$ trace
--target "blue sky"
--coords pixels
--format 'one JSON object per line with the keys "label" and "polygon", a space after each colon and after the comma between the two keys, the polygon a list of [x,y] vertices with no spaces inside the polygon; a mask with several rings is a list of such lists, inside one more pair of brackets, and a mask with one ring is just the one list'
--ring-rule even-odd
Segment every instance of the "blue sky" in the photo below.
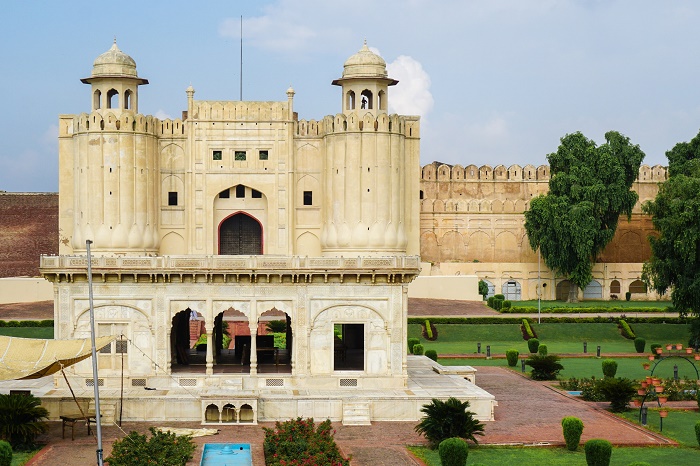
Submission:
{"label": "blue sky", "polygon": [[364,39],[387,60],[390,75],[401,81],[389,93],[390,111],[422,115],[422,166],[435,160],[453,164],[543,164],[565,133],[580,131],[600,144],[606,131],[613,129],[624,133],[647,154],[645,163],[666,165],[665,151],[694,137],[700,128],[700,27],[700,1],[608,0],[399,0],[339,2],[320,0],[230,1],[189,2],[174,0],[128,3],[71,1],[6,2],[0,22],[0,84],[4,103],[0,116],[0,191],[56,191],[58,174],[56,127],[58,115],[90,111],[90,88],[78,80],[90,75],[93,60],[109,48],[115,35],[120,48],[136,60],[139,75],[151,81],[139,91],[140,113],[177,117],[186,106],[185,90],[190,83],[196,90],[195,99],[239,100],[239,17],[243,16],[244,45],[243,100],[286,100],[285,90],[292,84],[296,92],[295,109],[303,119],[317,119],[340,111],[340,92],[330,82],[341,75],[343,62],[360,48]]}

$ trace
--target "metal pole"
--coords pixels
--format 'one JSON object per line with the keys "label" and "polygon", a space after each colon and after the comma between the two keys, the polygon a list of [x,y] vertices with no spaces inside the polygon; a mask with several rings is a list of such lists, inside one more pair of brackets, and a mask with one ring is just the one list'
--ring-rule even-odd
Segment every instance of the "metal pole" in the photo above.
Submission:
{"label": "metal pole", "polygon": [[87,266],[89,298],[90,323],[92,351],[92,359],[93,379],[95,403],[95,411],[97,443],[97,448],[96,453],[98,466],[103,466],[103,453],[102,442],[101,419],[101,414],[99,400],[99,394],[98,375],[95,336],[94,311],[93,304],[92,274],[91,269],[91,255],[90,246],[92,243],[91,239],[86,241],[87,253]]}

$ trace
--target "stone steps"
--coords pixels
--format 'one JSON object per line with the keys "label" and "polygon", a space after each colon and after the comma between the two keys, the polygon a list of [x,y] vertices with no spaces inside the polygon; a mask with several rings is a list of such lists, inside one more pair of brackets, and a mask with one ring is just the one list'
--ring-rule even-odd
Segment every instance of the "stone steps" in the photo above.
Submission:
{"label": "stone steps", "polygon": [[342,424],[348,426],[371,425],[370,416],[370,407],[369,402],[343,402],[343,413]]}

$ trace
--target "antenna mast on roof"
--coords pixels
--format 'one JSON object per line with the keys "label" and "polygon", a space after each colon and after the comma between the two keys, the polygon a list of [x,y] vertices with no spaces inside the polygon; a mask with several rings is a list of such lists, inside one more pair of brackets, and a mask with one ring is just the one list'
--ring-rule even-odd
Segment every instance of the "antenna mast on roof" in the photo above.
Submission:
{"label": "antenna mast on roof", "polygon": [[242,16],[241,14],[240,21],[240,99],[242,102],[243,76],[243,29]]}

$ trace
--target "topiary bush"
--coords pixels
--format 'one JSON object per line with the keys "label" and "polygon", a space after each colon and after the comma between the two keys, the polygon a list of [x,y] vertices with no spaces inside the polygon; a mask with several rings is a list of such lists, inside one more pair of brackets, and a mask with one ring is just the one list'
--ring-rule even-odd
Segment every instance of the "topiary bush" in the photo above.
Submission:
{"label": "topiary bush", "polygon": [[494,297],[493,304],[493,308],[497,311],[501,311],[503,307],[503,304],[504,300],[500,298],[496,297]]}
{"label": "topiary bush", "polygon": [[502,303],[502,310],[509,310],[512,306],[512,302],[509,300],[504,300]]}
{"label": "topiary bush", "polygon": [[541,344],[538,346],[537,353],[542,356],[546,356],[548,354],[548,350],[547,345],[543,344]]}
{"label": "topiary bush", "polygon": [[700,421],[697,421],[695,425],[694,426],[695,434],[698,445],[700,446]]}
{"label": "topiary bush", "polygon": [[408,341],[408,350],[409,354],[412,354],[413,352],[413,346],[420,343],[420,340],[417,338],[408,338],[407,343]]}
{"label": "topiary bush", "polygon": [[495,294],[494,297],[496,299],[505,300],[505,296],[502,294]]}
{"label": "topiary bush", "polygon": [[442,466],[465,466],[468,458],[468,445],[464,440],[458,437],[452,437],[454,438],[449,438],[440,442],[438,449],[441,463]]}
{"label": "topiary bush", "polygon": [[8,442],[0,440],[0,466],[11,466],[13,453],[11,445]]}
{"label": "topiary bush", "polygon": [[578,417],[564,417],[561,422],[563,431],[563,435],[565,440],[567,449],[571,451],[576,451],[579,445],[584,426],[583,422]]}
{"label": "topiary bush", "polygon": [[587,466],[609,466],[612,452],[612,445],[609,441],[602,439],[591,439],[585,443],[584,448]]}
{"label": "topiary bush", "polygon": [[476,435],[484,435],[484,425],[474,417],[474,413],[468,410],[469,404],[468,400],[463,402],[451,396],[448,400],[444,401],[434,398],[430,404],[424,405],[420,410],[425,416],[415,428],[416,432],[425,436],[433,449],[437,447],[443,440],[454,437],[470,440],[477,444]]}
{"label": "topiary bush", "polygon": [[629,291],[625,293],[625,297],[626,301],[630,301],[631,299],[631,291],[630,293]]}
{"label": "topiary bush", "polygon": [[515,367],[517,364],[519,356],[519,352],[514,349],[510,349],[506,351],[506,356],[507,362],[510,367]]}
{"label": "topiary bush", "polygon": [[494,305],[493,303],[495,299],[494,296],[492,296],[487,299],[487,305],[492,308],[494,307]]}
{"label": "topiary bush", "polygon": [[413,347],[413,354],[416,355],[423,355],[424,349],[423,345],[421,344],[415,344]]}
{"label": "topiary bush", "polygon": [[528,349],[530,353],[534,354],[538,352],[539,344],[539,340],[536,338],[532,338],[527,341]]}
{"label": "topiary bush", "polygon": [[436,350],[430,349],[429,350],[425,350],[425,351],[424,355],[434,361],[437,362],[438,358],[438,354],[437,354]]}
{"label": "topiary bush", "polygon": [[638,337],[634,339],[634,343],[635,349],[637,353],[644,353],[645,351],[646,340],[644,338]]}
{"label": "topiary bush", "polygon": [[615,377],[618,368],[618,364],[615,360],[611,359],[606,359],[602,361],[602,370],[605,377]]}
{"label": "topiary bush", "polygon": [[521,329],[523,336],[524,340],[528,340],[532,338],[538,338],[536,333],[534,329],[530,323],[527,319],[522,319],[521,322]]}
{"label": "topiary bush", "polygon": [[427,339],[432,340],[433,338],[433,334],[431,326],[430,321],[426,319],[424,324],[425,328],[426,335]]}
{"label": "topiary bush", "polygon": [[162,466],[185,466],[189,460],[193,458],[193,454],[196,448],[191,436],[179,436],[169,431],[163,432],[150,426],[151,437],[149,438],[134,431],[122,439],[114,442],[111,453],[105,460],[111,466],[125,466],[155,464]]}
{"label": "topiary bush", "polygon": [[531,376],[532,380],[555,380],[560,371],[565,368],[559,362],[559,357],[555,355],[547,355],[543,356],[538,354],[533,354],[526,360],[525,364],[532,367]]}
{"label": "topiary bush", "polygon": [[625,320],[621,319],[620,319],[618,323],[618,328],[620,329],[621,335],[625,338],[635,340],[636,336],[633,331],[629,325]]}

